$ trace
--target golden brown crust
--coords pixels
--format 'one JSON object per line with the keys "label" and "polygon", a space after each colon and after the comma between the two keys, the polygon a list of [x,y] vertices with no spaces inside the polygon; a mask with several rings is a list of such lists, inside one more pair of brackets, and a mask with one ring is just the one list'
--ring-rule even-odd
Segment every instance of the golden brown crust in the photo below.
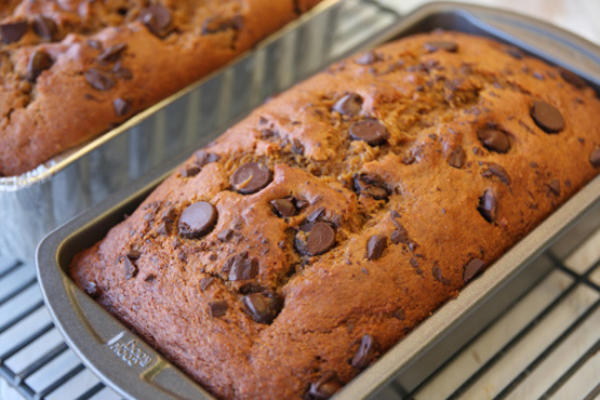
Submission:
{"label": "golden brown crust", "polygon": [[[219,397],[247,399],[314,398],[317,390],[336,390],[338,381],[347,382],[463,287],[466,282],[501,255],[596,174],[589,155],[600,146],[599,101],[592,90],[568,83],[557,69],[490,40],[457,33],[436,33],[410,37],[339,63],[263,105],[171,176],[126,220],[112,229],[104,240],[75,258],[70,273],[81,288],[95,284],[98,301],[152,342],[162,352]],[[182,238],[177,231],[183,209],[197,201],[211,202],[219,216],[210,233],[195,239]],[[285,302],[272,324],[256,323],[243,298],[248,292],[277,293]],[[247,195],[231,190],[233,173],[250,161],[266,164],[274,176],[267,185],[261,179],[233,182],[235,188],[252,188],[255,192]],[[308,242],[310,221],[326,223],[336,231],[333,247]],[[126,280],[124,257],[133,250],[138,276]],[[251,275],[253,258],[257,264],[256,275],[246,280],[232,280],[232,263]],[[367,120],[380,131],[358,129],[356,123]],[[552,106],[535,110],[532,118],[532,106],[540,100]],[[211,310],[213,302],[226,302],[227,310],[222,314],[222,303]],[[600,167],[600,153],[593,162]],[[284,200],[273,207],[271,200]]]}
{"label": "golden brown crust", "polygon": [[[149,3],[143,0],[114,0],[102,2],[76,1],[42,1],[24,0],[17,4],[2,5],[1,24],[25,22],[29,25],[24,35],[17,41],[0,45],[0,175],[15,175],[28,171],[62,151],[86,141],[152,104],[182,88],[228,62],[251,47],[258,41],[296,17],[298,12],[306,11],[315,1],[305,4],[294,1],[248,0],[199,0],[186,2],[162,1],[171,14],[171,21],[164,34],[154,35],[140,20]],[[43,70],[33,82],[27,80],[29,61],[36,51],[49,54],[53,62],[51,67]],[[84,77],[91,68],[101,71],[115,84],[108,90],[95,90]],[[112,45],[128,45],[118,58],[100,63],[97,58]],[[45,25],[52,35],[44,37],[35,26],[41,16],[47,18]],[[125,100],[127,106],[119,112],[113,103],[117,99]],[[124,69],[131,79],[125,79],[120,72]],[[118,60],[123,69],[115,68]]]}

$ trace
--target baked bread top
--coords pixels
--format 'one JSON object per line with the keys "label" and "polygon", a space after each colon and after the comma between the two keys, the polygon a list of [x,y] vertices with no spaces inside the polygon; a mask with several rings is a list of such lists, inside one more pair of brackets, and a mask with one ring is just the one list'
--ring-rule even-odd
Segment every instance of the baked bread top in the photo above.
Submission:
{"label": "baked bread top", "polygon": [[70,0],[11,0],[0,6],[0,175],[17,175],[32,169],[60,152],[84,142],[225,64],[266,36],[316,4],[320,0],[208,0],[151,2],[146,0],[110,0],[106,1]]}
{"label": "baked bread top", "polygon": [[340,62],[266,103],[211,144],[197,153],[152,193],[133,214],[111,230],[105,239],[74,258],[70,273],[77,284],[218,397],[246,399],[327,398],[377,358],[508,249],[595,175],[600,164],[600,100],[580,78],[490,39],[449,32],[436,32],[406,38]]}

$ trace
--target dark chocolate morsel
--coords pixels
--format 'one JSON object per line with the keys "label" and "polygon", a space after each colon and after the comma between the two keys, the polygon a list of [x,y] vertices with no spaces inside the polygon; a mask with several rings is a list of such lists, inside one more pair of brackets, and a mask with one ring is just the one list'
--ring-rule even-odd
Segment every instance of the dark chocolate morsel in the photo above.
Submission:
{"label": "dark chocolate morsel", "polygon": [[331,224],[319,221],[309,225],[307,232],[301,230],[296,234],[295,243],[295,247],[299,254],[313,256],[323,254],[332,248],[335,243],[335,231]]}
{"label": "dark chocolate morsel", "polygon": [[121,98],[117,98],[113,100],[113,106],[117,116],[123,116],[129,113],[130,107],[130,102]]}
{"label": "dark chocolate morsel", "polygon": [[360,344],[354,356],[351,361],[351,365],[355,368],[362,369],[368,366],[374,359],[377,352],[377,345],[374,339],[371,335],[366,334],[361,337]]}
{"label": "dark chocolate morsel", "polygon": [[218,302],[213,302],[209,303],[209,311],[212,317],[216,318],[224,316],[227,312],[228,306],[227,302],[223,301],[216,301]]}
{"label": "dark chocolate morsel", "polygon": [[365,173],[354,175],[354,186],[356,191],[363,195],[369,196],[377,200],[383,200],[387,199],[390,193],[384,181],[378,176],[373,174]]}
{"label": "dark chocolate morsel", "polygon": [[33,30],[39,37],[46,41],[51,41],[55,39],[58,32],[58,28],[56,22],[52,19],[41,15],[37,15],[34,19],[32,24]]}
{"label": "dark chocolate morsel", "polygon": [[237,192],[244,194],[249,194],[254,193],[262,189],[268,185],[272,179],[271,172],[264,164],[253,162],[249,162],[239,167],[233,174],[230,179],[233,187]]}
{"label": "dark chocolate morsel", "polygon": [[463,167],[465,163],[466,159],[466,154],[464,150],[461,146],[457,146],[457,147],[453,149],[449,156],[447,160],[449,165],[455,168],[459,169]]}
{"label": "dark chocolate morsel", "polygon": [[592,166],[596,168],[600,167],[600,147],[597,147],[591,152],[589,157],[589,161],[592,165]]}
{"label": "dark chocolate morsel", "polygon": [[42,50],[36,50],[31,56],[28,63],[27,70],[27,80],[31,82],[35,82],[39,75],[44,71],[52,67],[54,62],[51,56],[46,52]]}
{"label": "dark chocolate morsel", "polygon": [[576,88],[579,89],[585,88],[587,85],[585,81],[577,75],[570,71],[565,69],[560,69],[560,75],[564,81],[570,84]]}
{"label": "dark chocolate morsel", "polygon": [[480,273],[483,268],[485,264],[481,259],[477,258],[473,258],[464,266],[463,273],[463,280],[465,283],[470,281],[472,279],[479,273]]}
{"label": "dark chocolate morsel", "polygon": [[332,110],[337,112],[343,115],[351,116],[355,116],[359,114],[361,110],[363,101],[362,97],[360,95],[353,93],[349,93],[341,98],[333,105]]}
{"label": "dark chocolate morsel", "polygon": [[386,142],[389,137],[389,133],[385,126],[375,119],[371,118],[359,121],[352,124],[349,129],[349,135],[354,140],[361,140],[366,142],[372,146],[380,145]]}
{"label": "dark chocolate morsel", "polygon": [[28,26],[28,22],[16,22],[12,23],[6,23],[0,25],[0,35],[4,44],[8,44],[19,41],[27,31]]}
{"label": "dark chocolate morsel", "polygon": [[323,374],[321,378],[316,382],[310,384],[306,397],[309,400],[326,400],[333,396],[334,394],[342,388],[342,383],[337,376],[336,372],[330,371]]}
{"label": "dark chocolate morsel", "polygon": [[478,130],[477,135],[479,139],[486,148],[490,150],[495,151],[499,153],[507,153],[511,146],[509,138],[507,133],[499,129],[492,126],[489,126]]}
{"label": "dark chocolate morsel", "polygon": [[492,189],[486,189],[483,194],[479,199],[479,203],[477,209],[482,216],[485,220],[491,223],[495,221],[496,217],[497,209],[497,201]]}
{"label": "dark chocolate morsel", "polygon": [[533,102],[530,110],[530,114],[535,123],[543,130],[547,133],[551,134],[553,133],[557,133],[563,130],[565,123],[561,113],[557,108],[546,102],[539,100]]}
{"label": "dark chocolate morsel", "polygon": [[297,210],[292,199],[290,198],[284,198],[280,199],[276,199],[269,201],[272,207],[276,214],[280,217],[289,217],[293,216],[297,214]]}
{"label": "dark chocolate morsel", "polygon": [[121,56],[127,47],[127,43],[122,43],[111,46],[102,52],[98,57],[98,61],[102,63],[110,63],[118,61]]}
{"label": "dark chocolate morsel", "polygon": [[103,72],[93,68],[84,72],[84,76],[87,82],[95,89],[100,91],[104,91],[109,90],[113,88],[115,84],[115,82]]}
{"label": "dark chocolate morsel", "polygon": [[247,314],[256,322],[264,324],[269,324],[274,320],[281,310],[283,302],[280,296],[272,292],[264,292],[260,293],[252,293],[244,296],[242,300]]}
{"label": "dark chocolate morsel", "polygon": [[458,46],[455,42],[445,41],[432,41],[431,42],[427,42],[424,46],[427,51],[430,52],[434,52],[438,50],[441,50],[453,53],[458,51]]}
{"label": "dark chocolate morsel", "polygon": [[154,4],[140,11],[140,19],[149,30],[152,33],[158,37],[163,38],[169,33],[169,29],[171,25],[172,19],[170,10],[160,4]]}
{"label": "dark chocolate morsel", "polygon": [[381,257],[384,251],[387,246],[387,240],[386,236],[382,235],[372,235],[367,242],[367,260],[375,260]]}
{"label": "dark chocolate morsel", "polygon": [[215,226],[217,219],[217,212],[213,205],[205,201],[201,201],[192,204],[183,211],[180,217],[178,225],[178,229],[180,236],[191,239],[198,238],[206,234]]}
{"label": "dark chocolate morsel", "polygon": [[233,256],[228,260],[224,266],[224,270],[228,272],[228,280],[231,281],[248,280],[257,276],[259,268],[258,261],[256,258],[249,258],[247,252],[244,252]]}
{"label": "dark chocolate morsel", "polygon": [[503,167],[498,164],[489,162],[487,165],[487,169],[483,170],[481,174],[483,177],[490,178],[493,176],[499,177],[500,181],[507,185],[510,185],[511,181],[509,176],[507,172]]}

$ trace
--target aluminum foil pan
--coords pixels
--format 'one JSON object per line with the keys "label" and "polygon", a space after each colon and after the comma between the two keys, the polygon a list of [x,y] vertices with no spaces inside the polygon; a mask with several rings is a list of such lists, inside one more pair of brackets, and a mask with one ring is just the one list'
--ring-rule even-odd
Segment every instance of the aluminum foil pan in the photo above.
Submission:
{"label": "aluminum foil pan", "polygon": [[[162,181],[184,157],[170,162],[137,182],[125,191],[116,194],[47,236],[39,245],[37,259],[38,276],[46,302],[58,327],[70,345],[88,366],[109,385],[127,398],[167,398],[171,397],[213,399],[207,393],[77,288],[67,275],[67,269],[73,256],[103,238],[108,230],[139,205],[152,189]],[[563,239],[553,250],[559,256],[569,253],[576,242],[600,225],[600,176],[587,185],[464,289],[456,299],[448,302],[337,394],[334,399],[359,399],[372,397],[394,377],[398,385],[410,392],[458,347],[465,343],[476,333],[478,328],[494,319],[512,299],[524,292],[551,267],[543,259],[531,262],[562,235]],[[518,47],[538,57],[576,72],[598,89],[600,85],[600,48],[560,29],[520,15],[492,9],[454,3],[433,3],[421,8],[407,16],[384,33],[371,40],[365,48],[410,34],[441,28],[489,36]]]}
{"label": "aluminum foil pan", "polygon": [[[213,74],[138,114],[121,125],[88,143],[60,155],[29,172],[19,176],[0,178],[0,215],[3,225],[0,235],[0,258],[12,256],[27,261],[33,260],[36,245],[46,233],[88,207],[103,199],[174,155],[186,153],[208,142],[225,129],[265,100],[269,96],[287,88],[299,80],[308,76],[388,26],[396,16],[367,2],[328,0],[261,43],[251,52],[239,58],[228,67]],[[365,23],[370,29],[352,29],[355,23]],[[341,12],[353,18],[337,18]],[[380,16],[373,23],[373,16]]]}

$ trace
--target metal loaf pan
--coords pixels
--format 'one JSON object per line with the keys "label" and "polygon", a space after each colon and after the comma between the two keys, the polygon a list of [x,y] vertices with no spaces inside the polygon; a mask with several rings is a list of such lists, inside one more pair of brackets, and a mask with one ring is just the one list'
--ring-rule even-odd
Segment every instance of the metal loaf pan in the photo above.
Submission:
{"label": "metal loaf pan", "polygon": [[[38,275],[46,303],[67,341],[89,367],[109,385],[127,398],[212,398],[76,287],[66,273],[73,255],[102,239],[109,229],[122,219],[122,215],[135,209],[151,190],[158,185],[180,160],[175,160],[136,183],[126,191],[115,195],[47,236],[39,245],[37,257]],[[492,320],[512,298],[523,292],[549,269],[546,263],[534,260],[560,236],[570,232],[555,250],[560,254],[568,253],[578,241],[597,227],[600,220],[600,176],[588,184],[462,291],[458,298],[448,302],[336,395],[335,399],[358,399],[372,396],[394,377],[409,393],[462,343],[466,342],[481,325]],[[454,3],[433,3],[417,10],[368,44],[365,48],[410,34],[441,28],[489,36],[516,46],[538,57],[576,72],[597,89],[600,85],[600,49],[588,42],[555,27],[519,15],[492,9]]]}
{"label": "metal loaf pan", "polygon": [[[367,16],[383,12],[373,4],[354,1],[325,0],[315,8],[259,44],[256,48],[235,60],[226,68],[214,73],[138,114],[114,129],[75,149],[65,152],[31,171],[19,176],[0,177],[0,215],[3,225],[0,235],[0,257],[15,257],[25,261],[33,261],[37,243],[51,230],[120,189],[163,162],[207,143],[270,96],[287,88],[299,80],[321,69],[347,49],[348,37],[355,39],[354,48],[389,25],[396,18],[388,11],[383,25],[368,23]],[[337,15],[351,12],[363,18],[369,28],[365,31],[348,29],[347,23]]]}

